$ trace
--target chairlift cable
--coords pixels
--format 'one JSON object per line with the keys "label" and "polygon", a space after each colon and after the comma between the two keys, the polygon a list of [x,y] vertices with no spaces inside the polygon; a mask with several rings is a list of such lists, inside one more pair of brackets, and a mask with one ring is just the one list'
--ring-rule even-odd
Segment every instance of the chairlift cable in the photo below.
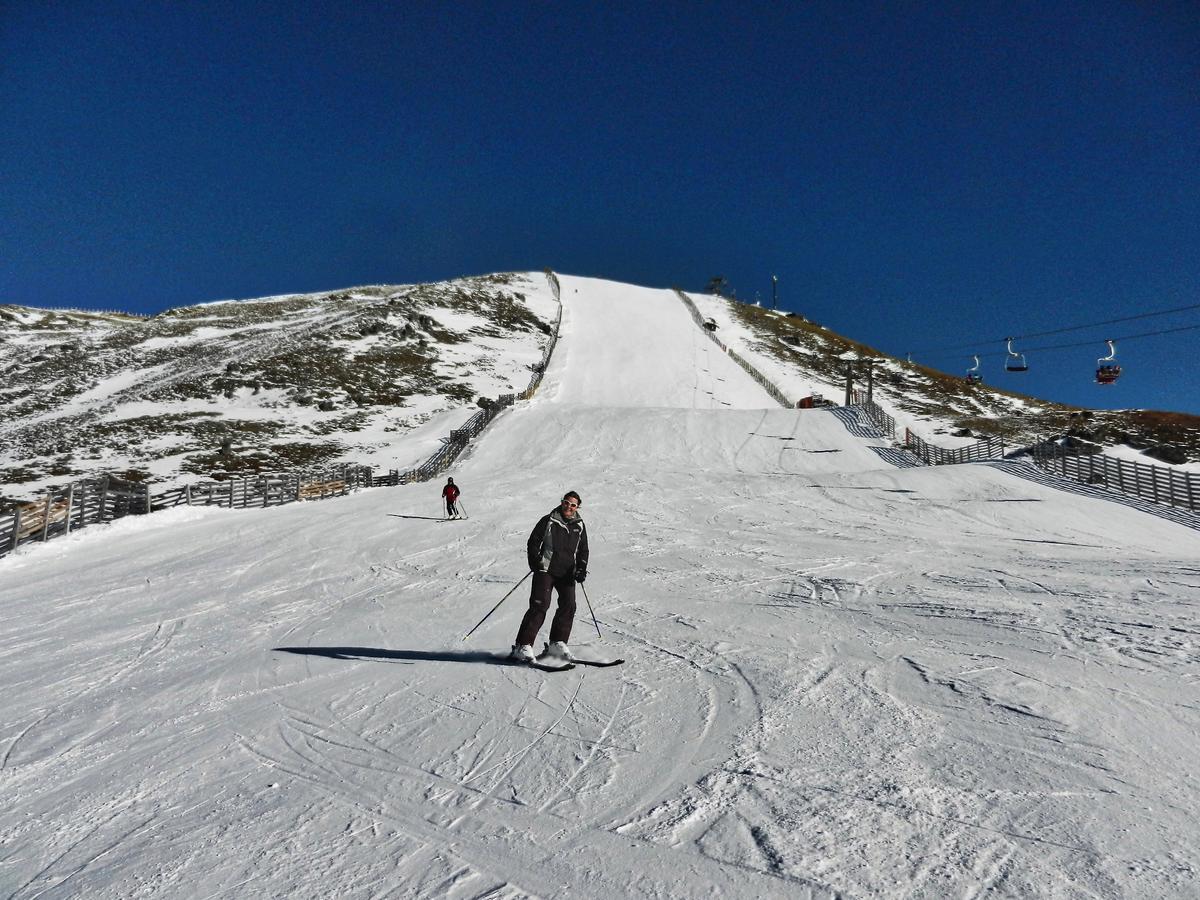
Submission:
{"label": "chairlift cable", "polygon": [[[1161,335],[1200,329],[1200,324],[1196,324],[1174,328],[1123,336],[1118,336],[1111,339],[1114,343]],[[1023,348],[1022,352],[1027,353],[1066,349],[1095,345],[1095,340],[1071,343]],[[991,353],[982,353],[977,355],[987,358],[1006,357],[1010,354],[1006,351],[1000,351]]]}
{"label": "chairlift cable", "polygon": [[[1186,306],[1123,317],[1040,332],[1010,336],[1014,340],[1022,340],[1081,330],[1175,313],[1200,309],[1200,303]],[[956,350],[976,348],[982,344],[1003,343],[1011,338],[990,339],[946,347],[932,348],[909,352],[914,355],[929,354]]]}
{"label": "chairlift cable", "polygon": [[1018,339],[1026,339],[1057,334],[1105,325],[1131,321],[1179,312],[1200,309],[1200,303],[1194,305],[1168,310],[1123,317],[1084,325],[1074,326],[1017,336]]}
{"label": "chairlift cable", "polygon": [[[1167,334],[1200,329],[1200,324],[1194,324],[1180,327],[1117,337],[1111,339],[1114,343]],[[1094,346],[1095,340],[1043,347],[1028,348],[1027,352],[1063,349],[1087,346]]]}

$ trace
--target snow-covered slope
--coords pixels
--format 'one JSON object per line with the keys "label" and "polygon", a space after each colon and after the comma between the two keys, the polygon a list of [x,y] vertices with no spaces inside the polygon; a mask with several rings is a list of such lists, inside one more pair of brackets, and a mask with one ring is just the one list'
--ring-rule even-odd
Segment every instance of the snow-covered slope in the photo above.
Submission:
{"label": "snow-covered slope", "polygon": [[647,406],[707,409],[758,407],[772,403],[765,391],[693,325],[686,309],[672,291],[641,288],[612,282],[565,276],[560,278],[565,310],[559,336],[565,339],[555,351],[557,370],[562,374],[539,391],[539,401],[581,406]]}
{"label": "snow-covered slope", "polygon": [[[11,897],[962,897],[1191,897],[1200,892],[1199,807],[1200,531],[986,466],[896,469],[826,410],[783,411],[704,339],[671,294],[563,278],[563,337],[538,395],[500,416],[454,471],[469,519],[449,522],[395,516],[437,516],[438,485],[413,485],[267,510],[186,509],[126,520],[21,551],[0,561],[0,792],[0,895]],[[524,538],[566,488],[580,491],[593,549],[587,595],[603,638],[581,602],[572,642],[585,654],[625,656],[625,666],[549,674],[501,665],[526,602],[522,587],[465,643],[462,636],[525,574]]]}

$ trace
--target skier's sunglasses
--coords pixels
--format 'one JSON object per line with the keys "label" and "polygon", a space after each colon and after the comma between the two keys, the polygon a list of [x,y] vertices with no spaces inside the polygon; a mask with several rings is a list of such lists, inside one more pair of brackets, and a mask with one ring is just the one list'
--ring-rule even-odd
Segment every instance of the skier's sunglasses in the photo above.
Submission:
{"label": "skier's sunglasses", "polygon": [[571,508],[578,508],[581,503],[571,500],[564,499],[562,502],[564,507]]}

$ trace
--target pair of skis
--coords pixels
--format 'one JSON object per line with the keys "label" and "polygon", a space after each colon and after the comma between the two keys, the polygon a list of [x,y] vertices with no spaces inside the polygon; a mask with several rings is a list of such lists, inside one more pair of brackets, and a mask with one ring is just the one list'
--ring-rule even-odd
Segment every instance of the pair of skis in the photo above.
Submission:
{"label": "pair of skis", "polygon": [[523,661],[508,657],[508,661],[514,665],[523,666],[546,672],[559,672],[570,671],[578,665],[603,668],[619,665],[626,661],[622,658],[607,660],[588,660],[575,658],[571,660],[566,660],[543,653],[533,661]]}

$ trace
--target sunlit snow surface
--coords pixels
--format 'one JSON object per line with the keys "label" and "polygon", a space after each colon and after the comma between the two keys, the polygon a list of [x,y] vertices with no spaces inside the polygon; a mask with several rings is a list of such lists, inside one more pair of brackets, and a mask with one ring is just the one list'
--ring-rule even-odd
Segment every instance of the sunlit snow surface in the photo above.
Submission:
{"label": "sunlit snow surface", "polygon": [[[434,521],[440,510],[438,482],[262,511],[186,509],[90,529],[0,560],[0,897],[938,897],[1193,897],[1200,893],[1200,620],[1200,530],[989,467],[897,468],[884,440],[856,436],[831,412],[781,410],[697,328],[673,293],[564,276],[562,340],[538,397],[502,415],[455,470],[468,520]],[[604,638],[581,601],[572,643],[594,657],[624,656],[626,666],[548,674],[500,665],[528,597],[524,585],[465,643],[461,637],[525,574],[524,538],[566,488],[580,492],[593,550],[587,592]]]}

